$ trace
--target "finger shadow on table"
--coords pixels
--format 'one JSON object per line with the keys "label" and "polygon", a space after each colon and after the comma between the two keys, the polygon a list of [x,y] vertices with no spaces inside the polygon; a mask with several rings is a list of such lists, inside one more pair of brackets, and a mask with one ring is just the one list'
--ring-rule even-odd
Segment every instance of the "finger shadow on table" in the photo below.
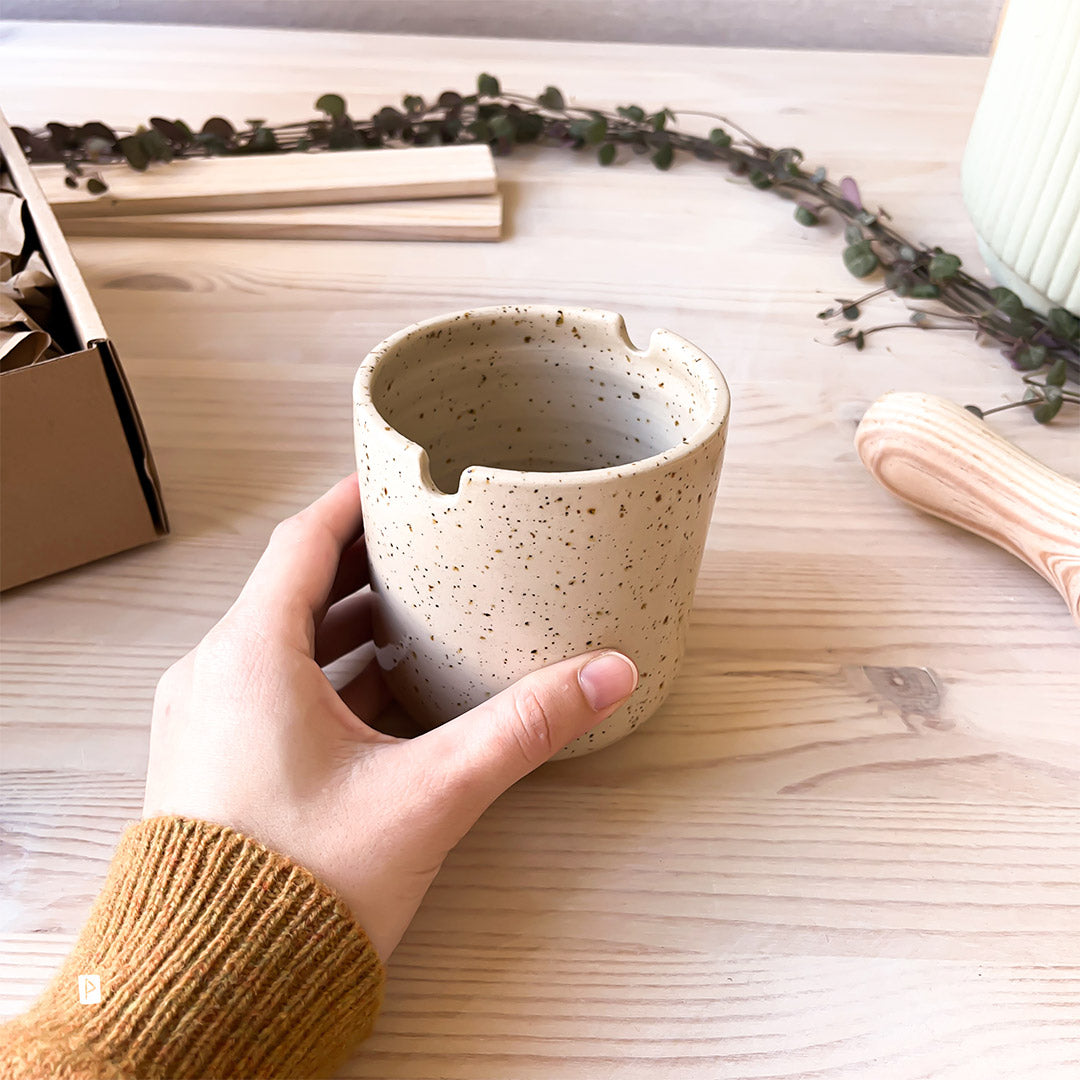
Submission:
{"label": "finger shadow on table", "polygon": [[[423,730],[396,701],[390,700],[389,704],[381,705],[377,713],[369,712],[360,704],[347,700],[346,704],[370,727],[381,733],[399,738],[409,739],[418,736]],[[374,643],[368,641],[323,668],[325,674],[333,687],[340,692],[355,682],[360,674],[372,664],[377,664]]]}

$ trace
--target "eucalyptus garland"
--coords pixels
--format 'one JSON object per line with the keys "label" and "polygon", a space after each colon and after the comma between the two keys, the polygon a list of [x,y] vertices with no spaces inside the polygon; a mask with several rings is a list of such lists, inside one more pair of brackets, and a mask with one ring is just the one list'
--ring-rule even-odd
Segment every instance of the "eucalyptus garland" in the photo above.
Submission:
{"label": "eucalyptus garland", "polygon": [[[767,146],[733,121],[712,113],[664,108],[651,112],[634,103],[609,110],[569,104],[560,89],[550,86],[535,98],[503,90],[495,77],[482,73],[472,94],[444,90],[433,103],[410,93],[399,108],[387,105],[366,119],[351,117],[343,96],[329,92],[316,100],[317,119],[277,125],[255,118],[239,128],[220,116],[208,119],[197,133],[183,121],[156,117],[133,132],[122,133],[97,120],[77,126],[54,122],[37,131],[15,127],[16,136],[31,162],[62,162],[68,185],[103,195],[108,185],[94,169],[98,164],[126,161],[134,170],[184,157],[479,143],[488,144],[496,155],[509,155],[519,144],[540,143],[594,154],[600,166],[610,167],[626,156],[645,155],[658,170],[669,170],[680,153],[723,164],[753,187],[793,200],[795,219],[810,228],[832,213],[845,223],[843,261],[850,274],[861,280],[880,275],[881,284],[857,298],[841,298],[817,316],[824,321],[851,322],[834,331],[834,343],[862,351],[871,335],[900,328],[967,332],[980,342],[994,342],[1024,380],[1022,398],[993,408],[967,407],[978,416],[1028,405],[1036,421],[1050,423],[1065,404],[1080,405],[1080,393],[1066,384],[1080,380],[1080,319],[1063,308],[1055,308],[1045,317],[1026,307],[1012,290],[989,287],[963,270],[960,257],[943,249],[916,243],[898,233],[885,209],[868,210],[852,177],[832,182],[823,167],[809,169],[799,148]],[[866,304],[889,292],[906,300],[912,309],[908,322],[856,326]],[[690,134],[675,126],[681,116],[703,117],[715,124],[706,136]]]}

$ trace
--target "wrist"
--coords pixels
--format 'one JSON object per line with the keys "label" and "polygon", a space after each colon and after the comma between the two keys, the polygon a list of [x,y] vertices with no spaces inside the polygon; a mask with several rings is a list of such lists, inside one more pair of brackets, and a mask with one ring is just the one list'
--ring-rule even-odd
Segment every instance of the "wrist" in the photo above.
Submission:
{"label": "wrist", "polygon": [[[370,1030],[380,1003],[384,974],[380,959],[342,900],[305,869],[231,829],[175,816],[145,820],[125,831],[99,897],[72,954],[37,1005],[18,1021],[64,1050],[64,1060],[104,1060],[121,1075],[303,1076],[332,1067]],[[100,1004],[80,1004],[79,974],[98,978]]]}

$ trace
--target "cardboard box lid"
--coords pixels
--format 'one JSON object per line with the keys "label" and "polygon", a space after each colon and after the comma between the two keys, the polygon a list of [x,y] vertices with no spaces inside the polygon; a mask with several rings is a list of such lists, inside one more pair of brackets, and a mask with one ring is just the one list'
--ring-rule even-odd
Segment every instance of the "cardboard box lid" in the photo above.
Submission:
{"label": "cardboard box lid", "polygon": [[[50,425],[53,442],[42,442],[28,426],[23,440],[14,440],[21,424],[5,424],[4,557],[0,587],[5,588],[141,544],[167,533],[169,527],[155,464],[127,378],[57,221],[4,116],[0,112],[0,156],[28,206],[41,251],[55,277],[81,350],[1,374],[5,421],[26,411],[27,420]],[[82,395],[97,408],[81,415],[58,397]],[[95,455],[99,447],[111,473],[107,482],[95,463],[80,460]],[[58,501],[79,511],[66,521],[58,513]],[[73,474],[85,472],[90,486],[72,485]]]}

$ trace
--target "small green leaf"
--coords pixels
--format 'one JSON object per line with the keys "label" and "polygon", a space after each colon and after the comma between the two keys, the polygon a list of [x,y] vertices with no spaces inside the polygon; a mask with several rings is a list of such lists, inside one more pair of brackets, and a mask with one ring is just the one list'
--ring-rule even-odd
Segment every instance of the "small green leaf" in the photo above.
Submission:
{"label": "small green leaf", "polygon": [[670,169],[674,159],[674,152],[670,142],[658,148],[650,157],[654,165],[659,169],[663,171]]}
{"label": "small green leaf", "polygon": [[488,143],[492,140],[493,136],[489,126],[484,120],[476,120],[469,124],[466,130],[472,135],[476,142]]}
{"label": "small green leaf", "polygon": [[171,161],[174,155],[172,147],[167,138],[156,129],[144,130],[137,136],[150,159],[166,162]]}
{"label": "small green leaf", "polygon": [[563,111],[565,108],[565,101],[563,95],[559,89],[553,86],[548,86],[544,91],[537,99],[538,104],[547,109],[558,111]]}
{"label": "small green leaf", "polygon": [[195,136],[195,143],[203,149],[206,156],[211,156],[216,154],[221,155],[228,153],[230,148],[225,142],[215,135],[205,133],[201,133]]}
{"label": "small green leaf", "polygon": [[860,225],[854,223],[850,223],[845,227],[844,234],[846,244],[853,245],[863,242],[864,238]]}
{"label": "small green leaf", "polygon": [[1029,386],[1025,391],[1022,398],[1022,403],[1030,403],[1044,400],[1040,392],[1034,388]]}
{"label": "small green leaf", "polygon": [[731,136],[721,128],[713,128],[709,134],[709,140],[711,144],[719,148],[725,148],[730,146],[732,142]]}
{"label": "small green leaf", "polygon": [[916,299],[933,299],[940,296],[940,289],[937,285],[925,282],[916,281],[911,283],[908,289],[907,295]]}
{"label": "small green leaf", "polygon": [[488,122],[491,132],[496,138],[508,138],[512,139],[515,135],[515,129],[514,125],[505,113],[499,113],[491,118]]}
{"label": "small green leaf", "polygon": [[655,131],[660,131],[665,129],[668,119],[674,117],[669,109],[665,108],[647,118]]}
{"label": "small green leaf", "polygon": [[50,133],[51,140],[55,148],[59,151],[63,151],[70,148],[73,148],[75,141],[74,133],[69,126],[59,122],[50,122],[46,126]]}
{"label": "small green leaf", "polygon": [[1021,370],[1032,371],[1042,367],[1046,363],[1048,350],[1045,346],[1037,345],[1027,345],[1017,353],[1016,364]]}
{"label": "small green leaf", "polygon": [[994,302],[995,310],[1010,318],[1021,314],[1024,307],[1019,297],[1007,288],[997,287],[990,291],[991,298]]}
{"label": "small green leaf", "polygon": [[130,135],[120,139],[116,145],[131,167],[139,171],[145,171],[149,164],[150,158],[138,135]]}
{"label": "small green leaf", "polygon": [[1055,308],[1050,310],[1047,321],[1052,332],[1059,338],[1067,342],[1076,340],[1080,340],[1080,320],[1065,308]]}
{"label": "small green leaf", "polygon": [[794,214],[796,221],[807,227],[819,224],[819,218],[813,211],[806,207],[801,205],[796,207]]}
{"label": "small green leaf", "polygon": [[764,190],[772,187],[773,183],[772,179],[762,170],[756,169],[751,171],[748,178],[751,184],[759,189]]}
{"label": "small green leaf", "polygon": [[374,129],[381,134],[396,135],[402,130],[405,122],[405,117],[399,110],[390,106],[383,106],[372,118]]}
{"label": "small green leaf", "polygon": [[609,166],[615,161],[616,155],[616,146],[612,143],[606,143],[599,148],[597,156],[599,163],[603,166]]}
{"label": "small green leaf", "polygon": [[859,331],[853,338],[856,350],[861,352],[865,347],[865,336],[863,331]]}
{"label": "small green leaf", "polygon": [[346,101],[340,94],[328,93],[319,97],[315,103],[315,108],[333,119],[339,119],[345,115],[346,109]]}
{"label": "small green leaf", "polygon": [[1045,401],[1033,410],[1034,419],[1041,424],[1050,423],[1060,410],[1064,400],[1060,391],[1057,387],[1051,386],[1045,389]]}
{"label": "small green leaf", "polygon": [[984,415],[983,411],[979,406],[969,404],[965,406],[965,409],[977,417],[982,419]]}
{"label": "small green leaf", "polygon": [[332,126],[327,137],[327,147],[332,150],[343,150],[361,147],[372,147],[381,146],[383,142],[383,136],[374,130],[365,136],[357,132],[349,116],[345,116],[340,119],[332,122]]}
{"label": "small green leaf", "polygon": [[568,129],[568,133],[570,137],[584,143],[586,132],[590,124],[589,120],[582,118],[578,118],[570,122]]}
{"label": "small green leaf", "polygon": [[201,130],[201,134],[220,140],[223,144],[228,145],[235,135],[235,130],[232,124],[227,120],[219,116],[208,119],[204,124]]}
{"label": "small green leaf", "polygon": [[642,123],[645,119],[645,112],[640,106],[634,105],[628,106],[621,106],[617,108],[616,113],[621,117],[635,123]]}
{"label": "small green leaf", "polygon": [[855,321],[860,316],[860,308],[855,304],[847,304],[842,309],[842,314],[844,318],[850,321]]}
{"label": "small green leaf", "polygon": [[962,264],[961,259],[954,255],[947,253],[943,253],[932,256],[928,269],[931,280],[936,283],[946,281],[956,276]]}
{"label": "small green leaf", "polygon": [[518,116],[516,126],[516,138],[519,143],[534,142],[544,131],[544,119],[534,113],[524,112]]}
{"label": "small green leaf", "polygon": [[420,112],[424,111],[425,106],[423,98],[417,95],[405,95],[403,99],[403,106],[406,111],[412,113]]}
{"label": "small green leaf", "polygon": [[606,138],[607,132],[607,121],[602,115],[594,114],[593,118],[587,125],[584,132],[584,139],[587,144],[592,145],[598,145]]}
{"label": "small green leaf", "polygon": [[[111,146],[115,144],[117,136],[114,130],[100,121],[92,121],[82,125],[77,135],[84,140],[92,137],[96,137],[104,140]],[[177,127],[188,131],[190,137],[190,130],[180,121],[175,121]]]}
{"label": "small green leaf", "polygon": [[834,337],[839,341],[844,341],[849,339],[854,332],[852,328],[844,328],[834,332]]}
{"label": "small green leaf", "polygon": [[843,258],[845,265],[851,274],[858,278],[864,278],[870,275],[879,265],[879,261],[871,246],[870,241],[862,240],[855,244],[851,244],[843,251]]}
{"label": "small green leaf", "polygon": [[902,260],[914,263],[917,258],[917,254],[915,250],[908,245],[902,245],[899,249],[899,255]]}
{"label": "small green leaf", "polygon": [[78,185],[78,180],[74,175],[68,174],[64,176],[64,183],[67,188],[72,189],[77,189]]}
{"label": "small green leaf", "polygon": [[812,183],[817,184],[823,183],[826,178],[826,168],[823,166],[819,166],[810,177]]}
{"label": "small green leaf", "polygon": [[271,153],[279,149],[279,144],[273,131],[266,127],[258,127],[252,134],[246,148],[253,153]]}
{"label": "small green leaf", "polygon": [[151,127],[158,132],[171,143],[180,146],[184,144],[184,134],[180,127],[174,122],[161,117],[155,117],[150,120]]}
{"label": "small green leaf", "polygon": [[1064,356],[1060,356],[1053,361],[1045,377],[1046,383],[1053,386],[1060,387],[1064,385],[1067,377],[1067,362]]}
{"label": "small green leaf", "polygon": [[834,308],[827,308],[817,313],[817,318],[824,320],[830,319],[837,314],[837,310]]}
{"label": "small green leaf", "polygon": [[798,164],[803,158],[802,152],[796,148],[788,147],[779,150],[772,154],[770,159],[774,175],[779,174],[796,177],[803,175]]}
{"label": "small green leaf", "polygon": [[477,88],[478,94],[482,97],[498,97],[501,91],[500,84],[497,78],[487,73],[483,73],[478,77],[477,84]]}
{"label": "small green leaf", "polygon": [[87,189],[90,194],[95,195],[100,195],[105,193],[108,189],[107,185],[99,177],[91,177],[87,182]]}

